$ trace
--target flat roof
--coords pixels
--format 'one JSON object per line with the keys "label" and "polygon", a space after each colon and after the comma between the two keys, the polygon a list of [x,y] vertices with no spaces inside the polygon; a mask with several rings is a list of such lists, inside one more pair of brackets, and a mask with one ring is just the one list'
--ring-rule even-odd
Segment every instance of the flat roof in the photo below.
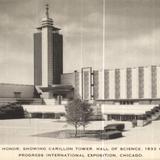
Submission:
{"label": "flat roof", "polygon": [[40,89],[44,92],[53,91],[54,92],[58,92],[56,91],[60,92],[58,91],[68,92],[74,89],[75,88],[71,85],[65,85],[61,84],[63,85],[59,84],[61,85],[54,85],[46,87],[40,87]]}
{"label": "flat roof", "polygon": [[28,112],[31,113],[65,113],[65,106],[63,105],[22,105],[23,109]]}
{"label": "flat roof", "polygon": [[101,110],[103,114],[113,114],[128,115],[140,115],[144,114],[148,111],[150,111],[155,107],[157,106],[155,105],[139,105],[141,104],[137,105],[139,104],[135,105],[110,105],[102,104],[101,106]]}

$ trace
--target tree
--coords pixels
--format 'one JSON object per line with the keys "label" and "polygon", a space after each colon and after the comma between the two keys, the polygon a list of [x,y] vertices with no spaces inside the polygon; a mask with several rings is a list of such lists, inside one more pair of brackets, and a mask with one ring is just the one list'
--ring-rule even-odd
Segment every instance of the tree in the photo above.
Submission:
{"label": "tree", "polygon": [[83,130],[85,133],[85,127],[89,124],[90,120],[90,118],[93,114],[93,109],[92,109],[90,104],[88,103],[86,102],[88,101],[82,101],[81,108],[81,125],[83,126]]}
{"label": "tree", "polygon": [[81,100],[79,99],[75,99],[66,106],[66,118],[68,123],[72,125],[74,125],[75,129],[75,136],[77,136],[77,130],[80,125],[81,125],[81,120],[80,122],[81,118]]}
{"label": "tree", "polygon": [[69,103],[66,107],[66,118],[68,123],[72,125],[74,125],[75,129],[75,136],[77,136],[77,130],[79,126],[83,126],[83,127],[85,131],[85,127],[89,122],[89,118],[92,114],[92,110],[90,106],[90,104],[79,99],[74,99],[73,101]]}

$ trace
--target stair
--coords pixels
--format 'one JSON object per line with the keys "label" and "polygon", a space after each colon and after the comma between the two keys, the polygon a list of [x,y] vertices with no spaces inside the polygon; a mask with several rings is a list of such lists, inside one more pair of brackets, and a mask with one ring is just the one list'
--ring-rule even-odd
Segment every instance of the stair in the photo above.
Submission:
{"label": "stair", "polygon": [[56,100],[56,99],[51,98],[53,99],[48,99],[44,98],[43,100],[46,105],[55,105],[57,101]]}

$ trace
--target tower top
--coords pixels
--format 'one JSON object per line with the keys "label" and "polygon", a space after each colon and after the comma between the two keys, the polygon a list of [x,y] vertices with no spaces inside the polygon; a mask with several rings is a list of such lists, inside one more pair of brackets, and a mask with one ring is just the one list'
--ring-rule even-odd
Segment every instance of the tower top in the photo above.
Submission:
{"label": "tower top", "polygon": [[49,5],[47,4],[45,4],[45,16],[42,20],[41,26],[36,29],[41,30],[43,28],[48,27],[52,28],[53,31],[59,31],[60,29],[54,26],[53,23],[53,19],[51,18],[49,18]]}
{"label": "tower top", "polygon": [[46,9],[46,18],[49,18],[49,5],[47,4],[45,5]]}

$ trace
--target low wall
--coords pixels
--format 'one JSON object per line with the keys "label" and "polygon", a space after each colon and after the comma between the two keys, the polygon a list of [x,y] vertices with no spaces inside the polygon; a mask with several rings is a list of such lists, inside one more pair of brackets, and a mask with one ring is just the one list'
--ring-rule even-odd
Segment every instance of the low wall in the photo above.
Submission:
{"label": "low wall", "polygon": [[32,85],[16,84],[9,84],[1,83],[0,86],[0,98],[18,98],[16,97],[17,95],[14,93],[20,93],[20,95],[19,96],[25,98],[32,98],[34,95],[34,86]]}

